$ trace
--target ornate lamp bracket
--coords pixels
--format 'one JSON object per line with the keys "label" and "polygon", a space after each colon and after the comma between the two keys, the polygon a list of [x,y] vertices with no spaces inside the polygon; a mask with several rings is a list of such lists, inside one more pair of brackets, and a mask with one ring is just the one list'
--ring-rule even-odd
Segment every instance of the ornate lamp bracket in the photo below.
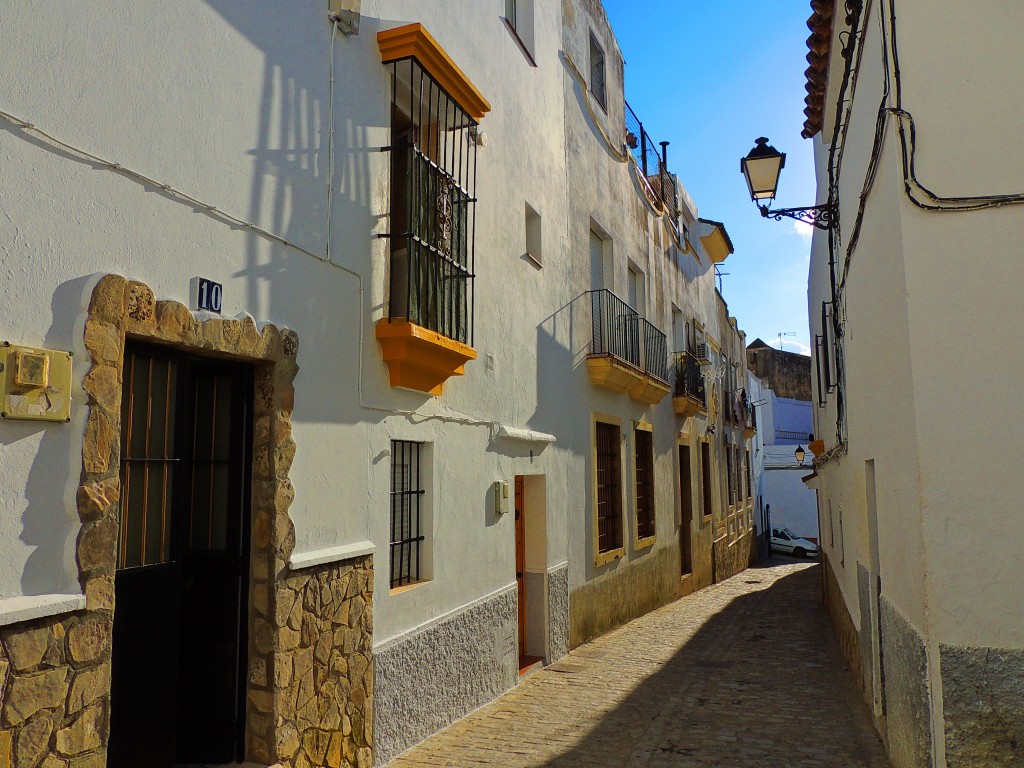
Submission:
{"label": "ornate lamp bracket", "polygon": [[778,209],[772,210],[766,205],[758,206],[763,217],[781,221],[784,216],[826,231],[832,229],[838,224],[839,216],[838,206],[833,203],[827,203],[822,205],[815,206]]}

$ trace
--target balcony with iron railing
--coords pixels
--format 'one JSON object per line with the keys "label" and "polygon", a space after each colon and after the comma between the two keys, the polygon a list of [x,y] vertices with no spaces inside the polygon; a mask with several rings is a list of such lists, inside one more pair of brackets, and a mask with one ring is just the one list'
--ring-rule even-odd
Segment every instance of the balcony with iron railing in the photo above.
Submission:
{"label": "balcony with iron railing", "polygon": [[375,329],[391,385],[440,396],[447,379],[464,373],[464,365],[477,357],[473,345],[473,291],[475,255],[476,143],[473,139],[478,123],[490,106],[419,24],[389,30],[377,37],[383,61],[389,64],[392,98],[391,143],[383,149],[390,153],[390,195],[389,230],[376,235],[389,241],[388,292],[384,318],[376,322]]}
{"label": "balcony with iron railing", "polygon": [[658,148],[629,104],[625,103],[626,142],[636,162],[645,193],[652,204],[662,208],[669,214],[673,223],[678,215],[679,205],[675,179],[668,171],[667,166],[665,148],[669,142],[662,142],[662,154],[658,155]]}
{"label": "balcony with iron railing", "polygon": [[696,358],[688,352],[676,352],[674,358],[675,384],[673,394],[673,409],[678,414],[685,417],[707,412],[705,380],[701,374],[702,369]]}
{"label": "balcony with iron railing", "polygon": [[588,372],[592,383],[596,386],[616,392],[627,392],[635,399],[651,404],[659,402],[669,391],[667,341],[666,335],[635,310],[608,289],[589,291],[592,326],[592,340],[587,358]]}

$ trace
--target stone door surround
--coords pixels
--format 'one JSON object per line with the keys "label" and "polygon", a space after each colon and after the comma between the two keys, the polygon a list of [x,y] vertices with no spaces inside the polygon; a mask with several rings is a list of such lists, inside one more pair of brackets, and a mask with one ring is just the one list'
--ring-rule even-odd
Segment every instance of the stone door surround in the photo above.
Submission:
{"label": "stone door surround", "polygon": [[89,412],[83,441],[81,478],[75,502],[82,525],[75,548],[80,580],[87,601],[85,611],[8,626],[0,635],[0,767],[34,768],[44,761],[47,768],[103,768],[109,731],[111,638],[115,606],[114,581],[119,522],[122,372],[125,337],[168,345],[190,353],[226,357],[254,365],[255,373],[246,738],[246,759],[266,764],[278,761],[285,767],[368,765],[372,762],[372,562],[369,556],[290,573],[287,564],[296,540],[288,510],[295,494],[288,475],[297,448],[290,432],[299,341],[296,332],[267,324],[260,330],[253,319],[197,319],[187,307],[175,301],[157,301],[150,286],[112,274],[101,278],[92,293],[83,336],[92,364],[83,381]]}

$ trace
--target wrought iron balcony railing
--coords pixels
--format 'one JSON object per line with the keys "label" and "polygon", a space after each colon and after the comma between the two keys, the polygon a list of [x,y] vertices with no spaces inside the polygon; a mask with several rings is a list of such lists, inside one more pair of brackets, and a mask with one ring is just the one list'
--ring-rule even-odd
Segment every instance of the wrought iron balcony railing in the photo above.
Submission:
{"label": "wrought iron balcony railing", "polygon": [[706,408],[706,397],[705,382],[701,374],[701,367],[694,356],[686,352],[676,352],[674,356],[675,380],[674,395],[687,397],[697,402],[702,408]]}
{"label": "wrought iron balcony railing", "polygon": [[667,384],[668,376],[666,335],[608,289],[589,290],[592,313],[592,329],[591,356],[611,356]]}
{"label": "wrought iron balcony railing", "polygon": [[673,176],[668,171],[663,159],[658,153],[656,145],[644,128],[643,124],[627,102],[625,108],[625,117],[627,136],[627,143],[648,186],[649,192],[675,217],[678,207],[678,194]]}
{"label": "wrought iron balcony railing", "polygon": [[393,235],[391,274],[392,316],[405,317],[416,324],[462,342],[469,342],[472,324],[469,287],[473,277],[469,267],[469,235],[472,198],[453,178],[414,146],[396,148],[391,151],[408,153],[405,187],[409,229]]}

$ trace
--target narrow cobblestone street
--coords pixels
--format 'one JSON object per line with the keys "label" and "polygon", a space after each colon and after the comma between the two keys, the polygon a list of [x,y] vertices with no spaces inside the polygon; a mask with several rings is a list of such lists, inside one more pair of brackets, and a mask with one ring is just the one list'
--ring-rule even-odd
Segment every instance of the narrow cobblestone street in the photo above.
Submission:
{"label": "narrow cobblestone street", "polygon": [[392,761],[389,768],[418,768],[422,766],[580,768],[746,766],[889,766],[884,751],[845,666],[820,599],[820,565],[776,559],[662,608],[580,648],[557,663],[529,677],[514,690]]}

